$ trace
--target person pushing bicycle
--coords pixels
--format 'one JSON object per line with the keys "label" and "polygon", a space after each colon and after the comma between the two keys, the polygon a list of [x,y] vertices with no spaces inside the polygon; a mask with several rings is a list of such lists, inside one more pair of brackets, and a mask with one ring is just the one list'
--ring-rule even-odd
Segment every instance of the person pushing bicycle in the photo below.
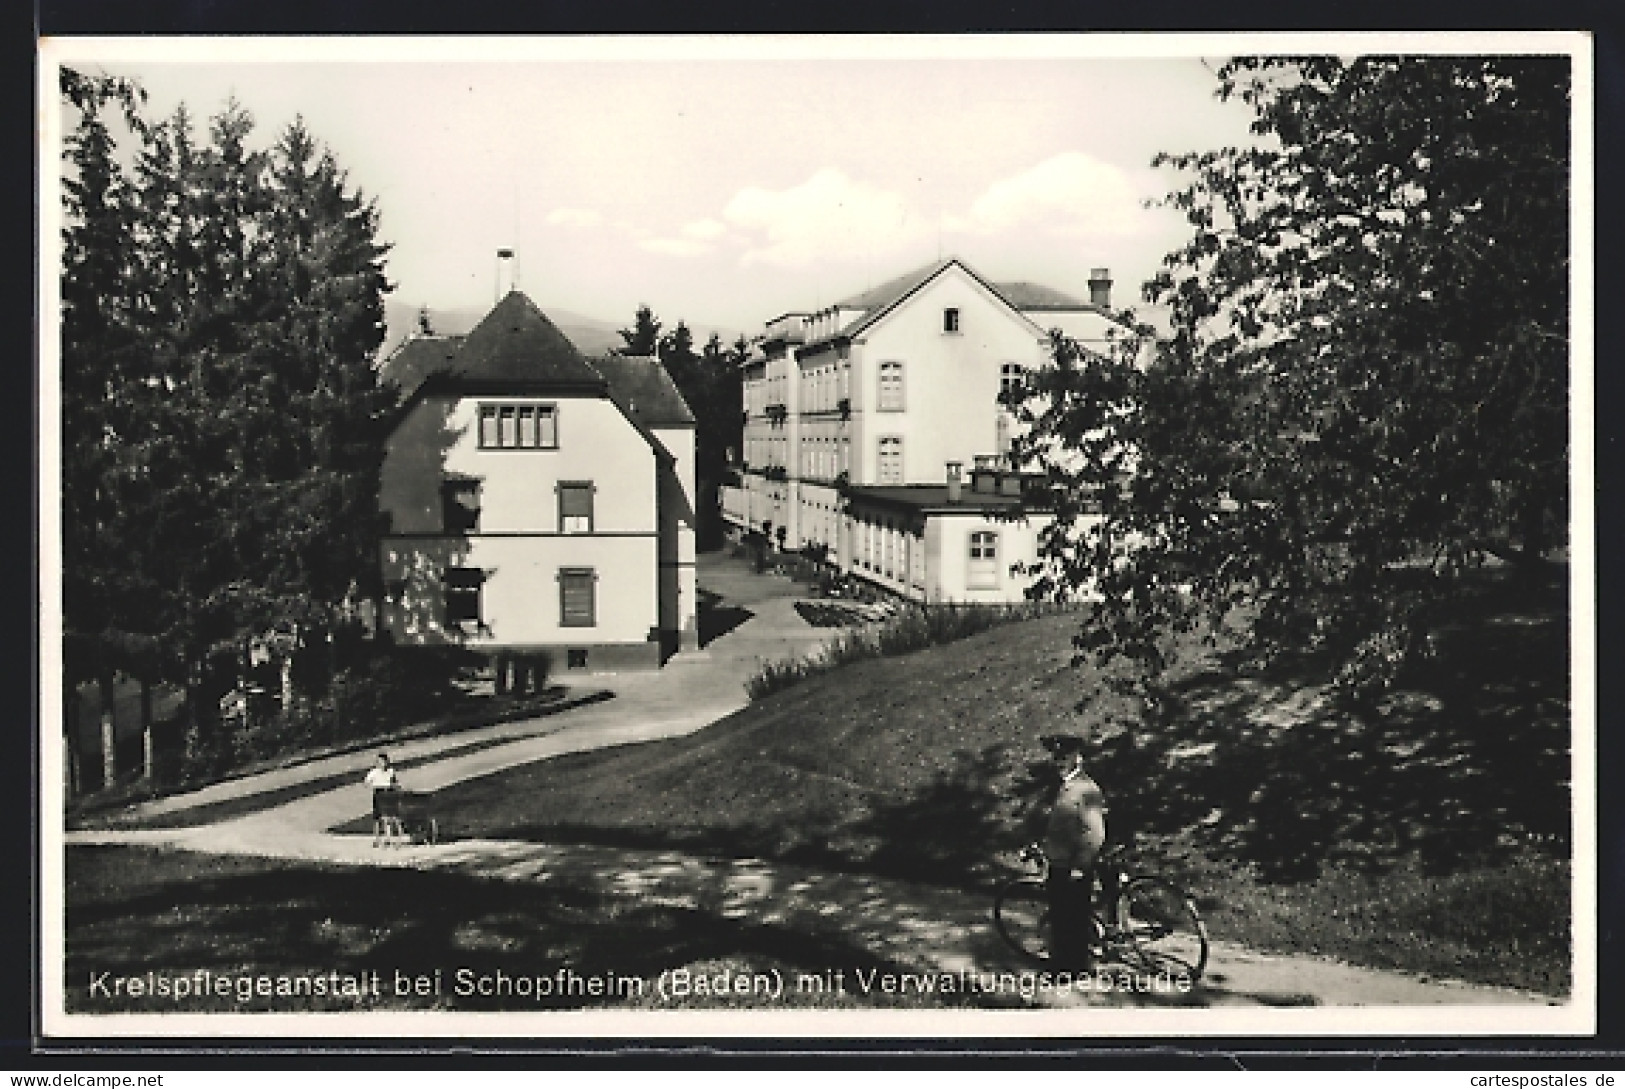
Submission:
{"label": "person pushing bicycle", "polygon": [[1095,863],[1106,840],[1106,800],[1103,791],[1084,769],[1085,741],[1076,735],[1055,735],[1041,739],[1056,761],[1062,780],[1049,816],[1044,843],[1049,865],[1047,890],[1050,910],[1052,955],[1057,962],[1084,970],[1092,966],[1089,926]]}

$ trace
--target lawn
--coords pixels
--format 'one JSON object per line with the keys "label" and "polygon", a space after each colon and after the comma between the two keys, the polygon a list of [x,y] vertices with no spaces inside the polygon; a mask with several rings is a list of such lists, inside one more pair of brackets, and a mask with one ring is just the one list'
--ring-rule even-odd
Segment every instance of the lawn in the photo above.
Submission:
{"label": "lawn", "polygon": [[692,737],[541,762],[450,788],[438,799],[443,826],[453,835],[678,847],[984,888],[1041,819],[1055,782],[1037,739],[1050,732],[1087,732],[1096,738],[1090,769],[1108,793],[1114,838],[1133,838],[1145,863],[1182,879],[1202,902],[1216,937],[1275,951],[1324,953],[1351,961],[1563,994],[1569,989],[1568,902],[1569,750],[1567,619],[1560,592],[1532,594],[1491,586],[1439,635],[1439,657],[1425,673],[1359,714],[1341,708],[1304,674],[1241,675],[1224,649],[1185,643],[1166,714],[1148,724],[1091,669],[1070,664],[1075,616],[1021,622],[917,654],[861,661],[801,682]]}
{"label": "lawn", "polygon": [[[685,969],[691,980],[822,973],[831,965],[885,973],[903,969],[831,933],[808,933],[726,917],[718,913],[529,882],[511,882],[437,871],[349,867],[121,847],[73,847],[67,855],[66,999],[68,1012],[342,1012],[413,1009],[515,1011],[601,1008],[941,1007],[957,997],[859,993],[797,994],[793,988],[770,1002],[759,997],[659,994],[660,974]],[[228,980],[224,994],[174,996],[178,980]],[[271,994],[237,993],[240,980],[269,979]],[[167,995],[129,994],[129,979],[150,990],[162,977]]]}

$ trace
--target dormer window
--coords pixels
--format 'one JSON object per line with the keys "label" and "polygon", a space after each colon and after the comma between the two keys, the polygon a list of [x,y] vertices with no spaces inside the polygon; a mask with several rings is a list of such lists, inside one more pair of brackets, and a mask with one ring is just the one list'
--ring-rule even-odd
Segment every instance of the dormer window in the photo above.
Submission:
{"label": "dormer window", "polygon": [[960,313],[958,308],[945,308],[943,312],[943,333],[958,333],[960,329]]}

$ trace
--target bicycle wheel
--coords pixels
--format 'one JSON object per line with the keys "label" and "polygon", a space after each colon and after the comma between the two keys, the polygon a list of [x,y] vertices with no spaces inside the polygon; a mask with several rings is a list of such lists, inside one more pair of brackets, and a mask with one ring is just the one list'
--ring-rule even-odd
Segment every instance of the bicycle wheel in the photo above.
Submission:
{"label": "bicycle wheel", "polygon": [[1201,976],[1207,962],[1209,946],[1206,930],[1190,898],[1168,881],[1156,877],[1140,877],[1132,880],[1119,894],[1118,915],[1128,945],[1147,970],[1185,978],[1194,984]]}
{"label": "bicycle wheel", "polygon": [[1048,961],[1050,954],[1050,915],[1047,889],[1043,884],[1031,879],[1016,879],[1001,886],[995,896],[993,915],[996,928],[1004,941],[1025,958],[1038,962]]}

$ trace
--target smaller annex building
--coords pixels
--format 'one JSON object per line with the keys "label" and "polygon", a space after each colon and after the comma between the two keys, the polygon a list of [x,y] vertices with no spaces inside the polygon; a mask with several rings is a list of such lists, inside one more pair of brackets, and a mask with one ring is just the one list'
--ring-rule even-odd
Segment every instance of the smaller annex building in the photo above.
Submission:
{"label": "smaller annex building", "polygon": [[401,645],[461,645],[501,660],[547,654],[555,668],[599,671],[658,666],[680,649],[697,646],[697,593],[694,570],[694,418],[666,370],[656,359],[618,356],[588,359],[520,291],[511,291],[465,337],[412,337],[384,362],[380,378],[401,388],[403,400],[388,440],[381,475],[380,506],[389,523],[381,545],[384,630]]}
{"label": "smaller annex building", "polygon": [[1044,507],[1043,479],[1010,470],[999,457],[978,457],[966,480],[958,463],[949,463],[944,483],[854,486],[847,489],[844,516],[846,570],[902,597],[926,603],[989,604],[1022,601],[1032,580],[1024,568],[1039,561],[1040,534],[1054,519]]}

